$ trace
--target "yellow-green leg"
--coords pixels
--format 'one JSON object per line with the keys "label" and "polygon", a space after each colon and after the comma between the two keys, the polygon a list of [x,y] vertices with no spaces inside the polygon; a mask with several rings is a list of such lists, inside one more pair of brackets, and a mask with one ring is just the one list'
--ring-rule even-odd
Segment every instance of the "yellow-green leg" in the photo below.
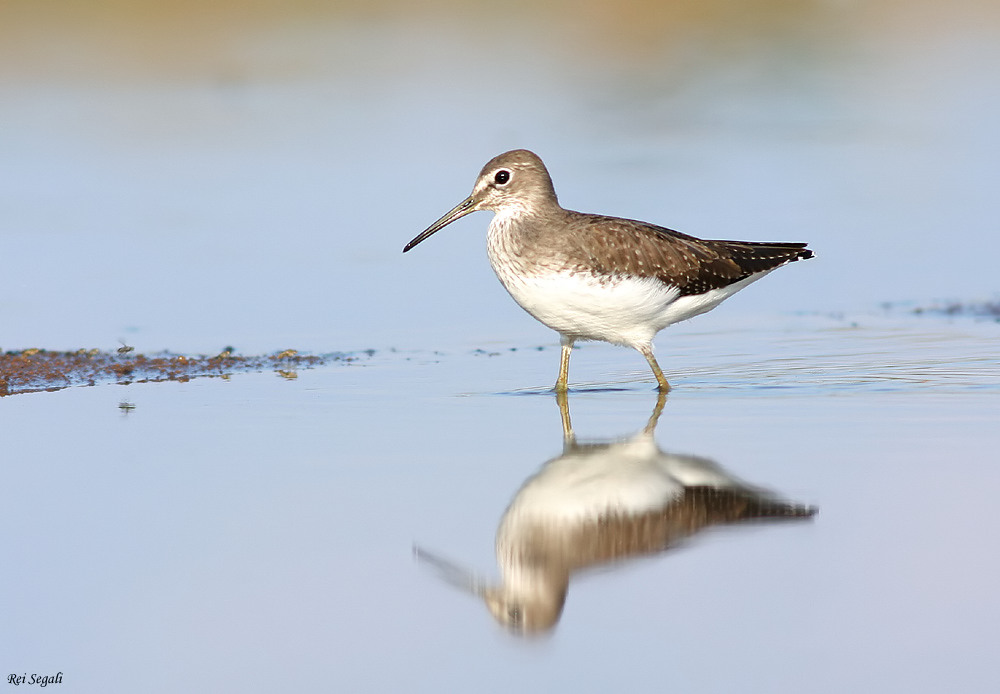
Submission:
{"label": "yellow-green leg", "polygon": [[568,395],[566,391],[556,391],[556,400],[559,407],[564,438],[564,446],[572,446],[575,441],[575,436],[572,428],[568,404]]}
{"label": "yellow-green leg", "polygon": [[651,344],[637,348],[646,359],[654,374],[658,383],[658,387],[661,392],[667,392],[670,388],[668,383],[654,356]]}
{"label": "yellow-green leg", "polygon": [[573,346],[574,340],[562,336],[561,341],[561,351],[559,375],[555,387],[555,391],[564,393],[568,391],[568,379],[569,361]]}
{"label": "yellow-green leg", "polygon": [[644,430],[645,433],[652,434],[654,431],[660,416],[664,408],[667,396],[667,392],[663,390],[659,390],[656,404]]}

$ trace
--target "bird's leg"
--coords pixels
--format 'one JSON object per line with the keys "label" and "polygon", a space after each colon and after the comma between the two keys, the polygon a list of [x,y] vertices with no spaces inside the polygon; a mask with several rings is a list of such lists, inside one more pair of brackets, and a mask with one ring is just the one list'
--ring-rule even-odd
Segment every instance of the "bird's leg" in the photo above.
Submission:
{"label": "bird's leg", "polygon": [[663,390],[659,390],[656,404],[652,413],[644,429],[644,433],[652,434],[655,430],[659,418],[664,408],[667,396],[667,391]]}
{"label": "bird's leg", "polygon": [[566,391],[556,391],[556,400],[559,407],[564,439],[564,450],[567,451],[571,449],[575,443],[575,435],[572,428],[568,403],[568,395]]}
{"label": "bird's leg", "polygon": [[559,376],[555,385],[555,391],[564,393],[568,391],[568,377],[569,361],[574,342],[572,338],[561,336],[561,352]]}
{"label": "bird's leg", "polygon": [[667,392],[670,388],[668,383],[654,356],[651,345],[644,345],[637,348],[646,359],[656,378],[658,383],[658,387],[661,392]]}

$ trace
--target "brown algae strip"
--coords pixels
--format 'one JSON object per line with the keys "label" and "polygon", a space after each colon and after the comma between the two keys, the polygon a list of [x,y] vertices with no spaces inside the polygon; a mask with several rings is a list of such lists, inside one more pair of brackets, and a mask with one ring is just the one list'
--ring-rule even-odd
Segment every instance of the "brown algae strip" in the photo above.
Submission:
{"label": "brown algae strip", "polygon": [[215,356],[192,356],[163,352],[152,355],[130,354],[124,348],[111,352],[94,349],[60,352],[34,348],[0,353],[0,396],[43,391],[54,391],[69,387],[112,383],[123,384],[168,381],[184,381],[201,377],[223,377],[235,373],[273,371],[286,378],[295,378],[297,368],[311,368],[335,361],[352,362],[359,358],[356,354],[336,353],[320,355],[300,355],[296,350],[290,349],[266,355],[248,356],[233,355],[230,348]]}

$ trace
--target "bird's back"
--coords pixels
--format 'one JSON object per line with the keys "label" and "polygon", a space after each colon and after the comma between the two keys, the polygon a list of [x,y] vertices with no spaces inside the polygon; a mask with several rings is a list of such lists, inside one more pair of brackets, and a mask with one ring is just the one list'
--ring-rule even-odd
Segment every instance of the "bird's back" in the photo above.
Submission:
{"label": "bird's back", "polygon": [[813,254],[804,243],[748,242],[721,240],[704,240],[670,229],[634,220],[566,211],[566,232],[561,240],[567,265],[589,270],[592,274],[619,277],[654,278],[680,290],[680,296],[698,294],[728,286],[759,273],[767,272],[791,261],[810,258]]}

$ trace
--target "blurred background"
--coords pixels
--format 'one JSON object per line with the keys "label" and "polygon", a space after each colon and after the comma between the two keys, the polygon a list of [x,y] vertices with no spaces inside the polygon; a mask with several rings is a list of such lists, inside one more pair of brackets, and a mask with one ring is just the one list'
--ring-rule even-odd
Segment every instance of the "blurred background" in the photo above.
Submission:
{"label": "blurred background", "polygon": [[0,239],[4,268],[0,298],[0,348],[112,346],[122,337],[142,350],[212,351],[231,344],[246,353],[292,346],[314,350],[433,346],[452,339],[475,345],[498,338],[552,341],[548,331],[522,315],[491,276],[483,248],[488,214],[472,216],[404,258],[402,245],[467,194],[483,162],[504,149],[533,148],[548,164],[564,207],[642,219],[704,237],[810,242],[819,259],[760,285],[702,321],[729,320],[743,312],[868,310],[886,301],[983,300],[996,295],[996,159],[1000,151],[1000,84],[994,73],[1000,57],[1000,6],[990,2],[873,1],[525,2],[324,2],[299,0],[213,3],[130,0],[5,0],[0,6]]}
{"label": "blurred background", "polygon": [[[0,673],[66,673],[58,691],[617,691],[740,692],[996,691],[995,646],[1000,640],[995,509],[1000,444],[996,322],[910,312],[939,302],[978,303],[997,299],[1000,3],[975,0],[682,0],[674,2],[425,2],[0,0],[0,350],[101,348],[190,353],[375,350],[364,358],[280,377],[267,373],[169,383],[106,384],[0,398]],[[567,208],[646,220],[706,238],[809,242],[817,258],[782,269],[694,321],[670,327],[657,341],[659,360],[673,384],[655,438],[664,452],[703,456],[734,476],[820,510],[815,519],[785,526],[706,532],[681,551],[591,574],[573,585],[560,625],[547,639],[520,641],[493,624],[485,609],[412,561],[414,542],[495,579],[493,539],[507,504],[563,447],[560,413],[549,390],[557,372],[558,336],[523,313],[496,282],[485,255],[486,213],[463,218],[404,256],[403,245],[467,195],[484,162],[519,146],[541,155]],[[642,430],[657,403],[647,365],[634,350],[585,343],[574,358],[569,405],[580,440],[609,440]]]}

